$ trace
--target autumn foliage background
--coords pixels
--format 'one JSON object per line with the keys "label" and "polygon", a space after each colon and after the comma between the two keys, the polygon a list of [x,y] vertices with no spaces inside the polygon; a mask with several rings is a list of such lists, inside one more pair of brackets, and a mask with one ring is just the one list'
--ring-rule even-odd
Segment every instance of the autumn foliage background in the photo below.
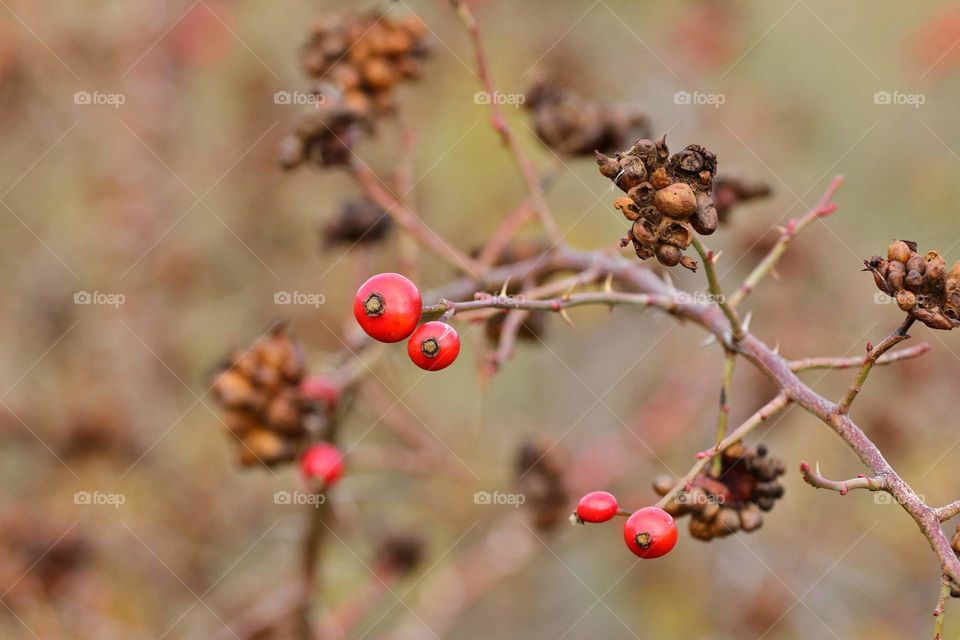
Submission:
{"label": "autumn foliage background", "polygon": [[[240,472],[217,418],[207,375],[230,348],[251,342],[277,317],[289,318],[316,371],[341,347],[353,291],[368,274],[395,268],[403,244],[398,234],[374,250],[321,249],[319,229],[357,189],[344,172],[277,169],[277,142],[295,123],[295,107],[274,103],[274,92],[306,89],[297,54],[310,20],[327,11],[383,6],[373,2],[6,2],[0,8],[0,274],[5,293],[0,309],[0,594],[1,637],[78,638],[215,637],[234,616],[294,574],[303,509],[274,504],[273,492],[297,487],[293,470]],[[960,92],[960,13],[951,3],[785,2],[474,1],[500,91],[520,93],[543,71],[590,97],[641,104],[677,148],[696,140],[717,153],[721,168],[770,182],[775,196],[739,209],[709,243],[723,254],[719,273],[732,289],[775,238],[774,226],[806,211],[835,172],[847,175],[836,213],[795,241],[772,280],[750,298],[751,330],[789,356],[856,355],[901,322],[895,304],[875,304],[875,287],[860,262],[900,237],[960,258],[957,212],[960,133],[954,111]],[[544,343],[522,345],[509,365],[481,389],[474,359],[483,330],[464,328],[464,354],[450,371],[426,377],[397,350],[373,364],[375,375],[343,427],[343,446],[359,454],[392,444],[380,416],[426,425],[467,481],[414,477],[357,464],[332,495],[343,518],[325,557],[323,604],[334,605],[369,577],[365,563],[385,531],[417,532],[429,545],[424,564],[355,635],[377,639],[431,598],[455,597],[455,591],[436,588],[430,577],[514,514],[512,507],[474,504],[475,491],[513,492],[513,461],[522,442],[538,440],[575,453],[606,437],[624,437],[618,457],[595,463],[624,471],[614,489],[633,508],[653,502],[652,477],[682,470],[712,440],[721,360],[717,349],[698,349],[701,333],[651,311],[577,310],[575,332],[553,317]],[[837,478],[861,472],[857,459],[812,417],[791,409],[758,436],[789,465],[785,496],[759,532],[701,544],[685,535],[669,558],[640,564],[624,550],[618,527],[561,528],[535,542],[544,547],[458,619],[448,637],[905,638],[927,633],[938,568],[908,517],[878,494],[815,492],[795,472],[801,459],[817,460]],[[431,27],[434,54],[421,82],[401,89],[402,114],[355,151],[384,176],[398,159],[401,124],[417,129],[414,207],[431,228],[463,249],[475,248],[525,195],[522,182],[489,126],[466,37],[445,2],[411,0],[390,10],[420,15]],[[905,479],[933,505],[957,499],[955,397],[960,390],[958,337],[916,327],[913,335],[932,344],[931,355],[876,372],[853,413]],[[576,247],[613,246],[625,227],[606,182],[591,161],[565,161],[548,195],[568,243]],[[770,384],[747,366],[738,368],[732,401],[734,425],[773,395]],[[512,127],[541,168],[557,161],[533,136],[526,112],[508,107]],[[425,290],[450,280],[450,269],[424,254],[420,283]],[[813,389],[833,398],[847,388],[847,373],[812,374]],[[120,508],[74,504],[77,490],[124,495]],[[274,305],[277,291],[323,294],[323,306]],[[74,104],[76,91],[123,94],[121,107]],[[675,104],[678,90],[724,95],[721,107]],[[123,294],[119,307],[74,304],[79,291]],[[924,95],[921,106],[875,104],[878,91]],[[673,270],[677,287],[703,291],[702,278]]]}

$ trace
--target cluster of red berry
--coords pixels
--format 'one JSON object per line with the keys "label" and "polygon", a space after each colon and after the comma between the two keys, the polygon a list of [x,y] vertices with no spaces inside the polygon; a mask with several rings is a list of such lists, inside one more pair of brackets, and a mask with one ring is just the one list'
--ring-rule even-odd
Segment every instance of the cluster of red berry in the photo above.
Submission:
{"label": "cluster of red berry", "polygon": [[396,343],[408,338],[408,354],[413,363],[426,371],[436,371],[446,368],[456,360],[460,351],[460,341],[457,331],[447,323],[440,321],[430,321],[418,326],[422,310],[422,298],[419,290],[414,283],[404,276],[394,273],[385,273],[374,276],[365,282],[356,293],[353,309],[355,317],[360,326],[372,338],[383,343]]}
{"label": "cluster of red berry", "polygon": [[667,554],[675,547],[678,536],[678,529],[673,517],[661,508],[655,506],[645,507],[630,514],[620,510],[617,500],[611,493],[596,491],[587,494],[581,498],[571,519],[577,524],[606,522],[618,515],[627,516],[623,534],[626,545],[634,554],[643,559],[653,559]]}

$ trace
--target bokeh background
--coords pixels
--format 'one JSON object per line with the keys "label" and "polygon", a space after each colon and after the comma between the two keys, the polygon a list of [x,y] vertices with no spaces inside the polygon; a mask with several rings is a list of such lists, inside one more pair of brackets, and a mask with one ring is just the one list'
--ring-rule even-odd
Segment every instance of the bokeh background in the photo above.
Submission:
{"label": "bokeh background", "polygon": [[[462,28],[445,2],[220,1],[153,2],[4,0],[0,5],[0,272],[5,293],[0,310],[0,594],[0,636],[7,638],[231,638],[227,625],[296,576],[304,509],[273,504],[273,492],[298,486],[292,468],[240,470],[209,391],[209,371],[229,349],[251,343],[277,317],[289,318],[314,370],[324,370],[349,327],[351,294],[368,274],[395,268],[404,245],[398,236],[372,250],[322,249],[319,229],[357,189],[344,171],[278,170],[277,143],[295,122],[295,108],[273,102],[273,93],[306,88],[297,58],[311,20],[327,12],[387,7],[398,15],[416,13],[430,25],[433,53],[422,81],[401,90],[401,114],[355,148],[358,155],[385,176],[398,162],[401,125],[416,129],[414,206],[431,228],[464,250],[477,246],[526,194],[511,160],[490,128],[488,107],[476,104],[472,53]],[[531,535],[511,506],[475,505],[474,492],[514,492],[514,460],[521,443],[538,440],[573,455],[609,438],[623,440],[592,464],[617,471],[613,490],[632,508],[653,502],[650,480],[660,472],[683,472],[712,438],[721,353],[699,346],[701,333],[653,312],[588,310],[575,313],[576,332],[552,318],[544,343],[523,344],[507,368],[481,387],[474,365],[483,331],[466,331],[464,357],[446,373],[423,377],[397,348],[383,354],[343,426],[343,444],[359,457],[394,446],[383,420],[407,421],[428,431],[463,474],[406,475],[358,463],[332,495],[339,518],[326,551],[317,611],[336,607],[370,579],[368,561],[385,532],[415,532],[429,545],[421,569],[399,584],[349,636],[382,639],[398,628],[428,639],[431,606],[463,597],[472,581],[452,571],[462,554],[493,548],[498,578],[436,635],[454,638],[902,638],[931,636],[938,585],[937,560],[904,512],[864,492],[843,497],[804,486],[796,471],[800,460],[818,461],[831,478],[857,474],[858,460],[821,423],[795,409],[756,435],[788,463],[786,494],[760,531],[703,544],[683,533],[676,553],[655,562],[635,563],[614,524]],[[857,355],[900,323],[895,306],[878,303],[860,261],[904,236],[953,260],[960,256],[956,204],[960,166],[960,10],[946,0],[890,4],[817,0],[641,2],[625,0],[474,1],[501,92],[523,92],[538,71],[550,72],[590,98],[642,105],[676,148],[696,141],[717,153],[722,167],[771,184],[775,196],[741,208],[710,242],[722,255],[723,284],[732,289],[775,238],[774,226],[807,211],[835,173],[846,175],[836,213],[795,241],[775,281],[766,281],[749,302],[754,332],[789,356]],[[956,336],[917,327],[913,335],[934,347],[923,359],[876,371],[853,414],[902,475],[933,504],[956,499],[960,436],[955,427],[960,349]],[[614,196],[590,160],[563,163],[548,196],[571,246],[613,246],[625,224],[609,204]],[[773,394],[769,384],[743,363],[736,372],[732,420],[744,419]],[[544,169],[557,160],[531,133],[528,113],[508,106],[508,117],[529,155]],[[816,390],[837,398],[851,373],[804,374]],[[425,255],[419,279],[424,288],[440,286],[455,274]],[[278,290],[323,294],[323,306],[273,304]],[[77,91],[121,94],[122,106],[74,104]],[[721,106],[675,104],[677,91],[723,95]],[[124,496],[122,505],[77,505],[77,491]],[[124,296],[120,305],[74,303],[79,291]],[[881,91],[916,96],[912,104],[876,104]],[[677,286],[703,291],[699,277],[673,271]],[[960,633],[960,616],[948,611],[947,638]]]}

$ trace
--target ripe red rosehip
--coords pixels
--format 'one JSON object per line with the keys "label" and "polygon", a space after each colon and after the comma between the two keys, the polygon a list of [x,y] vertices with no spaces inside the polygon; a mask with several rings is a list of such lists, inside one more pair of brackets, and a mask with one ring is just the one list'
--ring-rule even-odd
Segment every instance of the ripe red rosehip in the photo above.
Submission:
{"label": "ripe red rosehip", "polygon": [[320,481],[326,486],[331,486],[339,480],[343,473],[344,467],[342,454],[337,447],[328,443],[318,443],[309,447],[300,459],[300,467],[302,474],[308,481]]}
{"label": "ripe red rosehip", "polygon": [[587,494],[582,497],[578,503],[576,510],[576,517],[582,522],[600,523],[608,521],[614,517],[618,511],[618,504],[616,499],[611,493],[600,491],[596,491]]}
{"label": "ripe red rosehip", "polygon": [[353,308],[355,317],[361,327],[369,336],[381,342],[392,343],[401,341],[411,335],[420,319],[422,308],[422,297],[416,285],[404,276],[394,273],[385,273],[371,277],[358,290],[354,300]]}
{"label": "ripe red rosehip", "polygon": [[650,559],[665,555],[673,549],[677,541],[678,531],[675,521],[666,511],[657,507],[645,507],[633,513],[627,520],[624,527],[624,538],[627,545],[633,553],[641,558]]}
{"label": "ripe red rosehip", "polygon": [[320,375],[314,375],[308,377],[301,381],[300,386],[300,391],[304,399],[308,401],[321,404],[329,411],[336,407],[339,401],[341,392],[341,387],[336,381],[329,377]]}
{"label": "ripe red rosehip", "polygon": [[408,355],[417,366],[428,371],[437,371],[445,368],[454,362],[460,351],[460,341],[456,330],[448,324],[440,321],[431,321],[420,326],[410,337],[408,344]]}

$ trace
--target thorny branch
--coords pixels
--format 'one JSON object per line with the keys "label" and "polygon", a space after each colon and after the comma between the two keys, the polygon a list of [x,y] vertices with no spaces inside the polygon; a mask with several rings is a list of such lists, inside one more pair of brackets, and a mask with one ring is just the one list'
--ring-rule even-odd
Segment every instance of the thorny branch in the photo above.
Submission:
{"label": "thorny branch", "polygon": [[[700,325],[717,339],[723,347],[740,355],[767,376],[781,391],[778,402],[795,404],[817,418],[839,436],[856,454],[872,476],[882,480],[883,487],[914,520],[938,557],[944,574],[960,584],[960,562],[940,527],[940,522],[960,512],[960,504],[955,503],[939,509],[927,505],[891,466],[877,447],[848,414],[844,407],[823,397],[800,380],[795,370],[807,368],[810,363],[801,361],[801,366],[786,359],[750,332],[745,331],[740,340],[731,340],[733,329],[722,309],[716,304],[692,303],[647,269],[620,258],[559,247],[538,265],[541,273],[580,271],[596,264],[630,292],[586,292],[548,299],[503,300],[494,297],[456,303],[445,299],[426,307],[424,311],[460,313],[488,308],[517,309],[560,312],[572,307],[587,305],[633,305],[657,307],[683,320]],[[820,217],[836,211],[831,199],[843,180],[835,177],[816,207],[799,222],[790,223],[777,245],[738,291],[740,301],[771,271],[788,244],[798,232]],[[491,272],[490,277],[502,280],[524,274],[534,265],[526,261]],[[756,415],[727,438],[725,442],[760,423]],[[871,352],[875,357],[866,369],[866,375],[889,347],[881,348],[887,341]],[[814,363],[847,366],[847,361],[838,359]],[[694,475],[705,466],[707,458],[701,458],[694,466]],[[909,353],[912,358],[920,354],[921,350]],[[896,344],[902,339],[887,338]]]}

